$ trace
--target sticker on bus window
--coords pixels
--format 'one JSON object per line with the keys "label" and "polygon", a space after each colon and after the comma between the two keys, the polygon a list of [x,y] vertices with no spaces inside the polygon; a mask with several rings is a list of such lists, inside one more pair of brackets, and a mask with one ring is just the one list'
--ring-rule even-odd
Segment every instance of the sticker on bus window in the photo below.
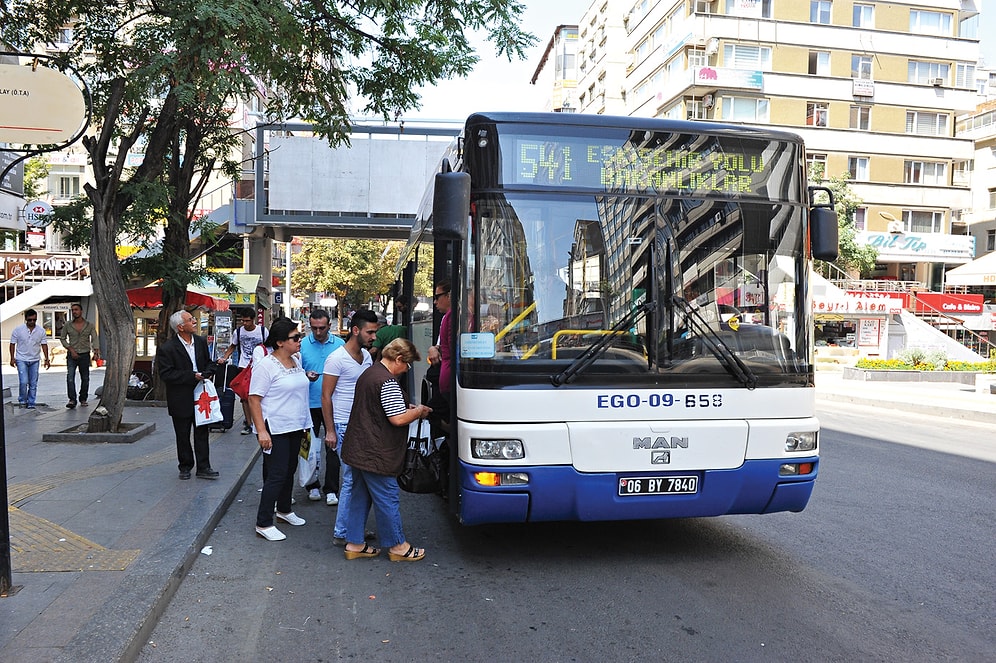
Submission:
{"label": "sticker on bus window", "polygon": [[481,332],[477,333],[462,333],[460,339],[460,357],[464,359],[475,358],[493,358],[495,355],[495,335],[491,332]]}

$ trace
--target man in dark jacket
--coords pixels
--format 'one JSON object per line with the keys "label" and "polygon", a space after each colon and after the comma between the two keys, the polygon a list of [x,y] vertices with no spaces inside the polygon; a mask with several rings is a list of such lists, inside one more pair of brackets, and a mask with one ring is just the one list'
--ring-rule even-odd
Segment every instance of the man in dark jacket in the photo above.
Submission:
{"label": "man in dark jacket", "polygon": [[[216,367],[211,361],[206,340],[195,334],[196,320],[188,311],[179,311],[170,317],[169,325],[177,334],[157,349],[156,367],[165,386],[168,412],[172,418],[175,432],[178,459],[179,479],[188,480],[196,463],[196,477],[215,480],[220,474],[211,468],[209,457],[208,426],[195,426],[193,390],[200,381],[210,378]],[[191,426],[194,430],[193,451],[190,442]]]}

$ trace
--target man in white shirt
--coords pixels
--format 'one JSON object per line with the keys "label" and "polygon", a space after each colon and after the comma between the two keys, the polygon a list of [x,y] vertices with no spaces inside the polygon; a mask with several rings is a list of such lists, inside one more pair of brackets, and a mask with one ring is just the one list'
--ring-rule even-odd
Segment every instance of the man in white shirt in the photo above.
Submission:
{"label": "man in white shirt", "polygon": [[46,333],[43,327],[37,325],[37,312],[33,309],[27,309],[24,313],[25,322],[12,331],[10,339],[10,366],[17,368],[19,381],[19,406],[34,410],[36,406],[37,386],[41,354],[44,353],[44,365],[47,370],[50,366]]}
{"label": "man in white shirt", "polygon": [[[350,335],[345,344],[330,354],[325,364],[322,391],[322,407],[325,430],[325,446],[341,453],[340,443],[345,433],[351,411],[356,380],[373,363],[369,350],[374,343],[379,325],[376,315],[367,309],[356,312],[352,317]],[[346,463],[341,463],[342,484],[338,499],[339,508],[333,533],[333,544],[345,546],[346,518],[352,485],[352,470]]]}
{"label": "man in white shirt", "polygon": [[[266,340],[267,334],[265,327],[256,325],[256,318],[253,310],[244,310],[239,313],[239,321],[241,326],[236,329],[232,336],[231,345],[220,360],[222,364],[228,361],[232,354],[239,351],[234,364],[240,368],[246,368],[251,362],[254,349]],[[242,406],[244,413],[244,423],[242,435],[251,435],[250,417],[247,403],[243,401]]]}

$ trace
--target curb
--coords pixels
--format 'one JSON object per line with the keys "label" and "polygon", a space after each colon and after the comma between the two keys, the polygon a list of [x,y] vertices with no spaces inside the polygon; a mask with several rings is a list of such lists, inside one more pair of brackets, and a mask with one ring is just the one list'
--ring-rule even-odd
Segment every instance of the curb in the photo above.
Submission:
{"label": "curb", "polygon": [[[62,663],[105,663],[109,661],[131,661],[137,658],[203,546],[241,489],[261,452],[258,446],[244,463],[235,480],[217,503],[212,504],[210,496],[198,494],[159,539],[160,547],[146,551],[128,571],[128,577],[122,583],[122,589],[96,611],[95,615],[62,649],[62,653],[56,660]],[[198,528],[196,537],[190,542],[189,533],[192,528]]]}
{"label": "curb", "polygon": [[816,400],[844,403],[872,408],[885,408],[931,416],[936,416],[951,419],[989,423],[996,423],[996,412],[990,412],[952,407],[948,405],[935,405],[911,403],[902,401],[882,400],[871,400],[866,397],[836,393],[821,393],[817,391]]}

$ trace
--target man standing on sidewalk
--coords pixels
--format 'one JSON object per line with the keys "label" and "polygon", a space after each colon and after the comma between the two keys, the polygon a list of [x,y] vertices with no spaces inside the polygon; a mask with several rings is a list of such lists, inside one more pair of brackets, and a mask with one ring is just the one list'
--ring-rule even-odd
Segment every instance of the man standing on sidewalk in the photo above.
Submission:
{"label": "man standing on sidewalk", "polygon": [[[330,315],[326,310],[318,308],[312,311],[309,317],[310,328],[312,333],[302,341],[300,350],[302,366],[306,372],[322,375],[326,359],[336,349],[343,346],[344,342],[337,334],[331,333]],[[331,449],[326,449],[324,467],[324,493],[327,503],[333,498],[337,499],[339,491],[340,465],[337,454]],[[322,380],[313,380],[309,386],[309,405],[313,426],[312,434],[317,441],[323,423],[322,400]],[[306,487],[310,501],[319,501],[323,498],[322,479],[317,479]]]}
{"label": "man standing on sidewalk", "polygon": [[25,322],[12,331],[10,339],[10,366],[17,368],[19,380],[19,405],[31,409],[36,409],[36,403],[40,356],[44,353],[44,365],[47,370],[50,366],[46,333],[43,327],[37,325],[37,312],[33,309],[27,309],[24,313]]}
{"label": "man standing on sidewalk", "polygon": [[[189,480],[196,461],[196,474],[197,478],[216,479],[220,473],[211,468],[209,457],[209,426],[195,426],[193,391],[198,382],[210,378],[217,365],[211,362],[206,340],[194,333],[197,327],[196,319],[188,312],[181,310],[170,316],[169,325],[177,333],[157,349],[156,364],[160,377],[166,386],[167,411],[173,420],[178,458],[179,480]],[[190,442],[191,426],[194,430],[193,453]]]}
{"label": "man standing on sidewalk", "polygon": [[[339,454],[351,412],[356,382],[360,375],[373,364],[369,350],[373,345],[379,325],[375,314],[368,310],[356,311],[351,320],[351,333],[344,346],[331,353],[325,363],[322,387],[322,407],[325,429],[325,446]],[[333,545],[345,546],[347,512],[352,486],[352,470],[346,463],[342,463],[342,486],[338,500],[327,499],[327,505],[340,505],[333,532]]]}
{"label": "man standing on sidewalk", "polygon": [[[219,362],[223,365],[231,357],[233,353],[238,352],[235,363],[239,367],[244,369],[251,363],[254,349],[267,339],[267,330],[262,326],[257,326],[255,313],[251,308],[239,312],[239,321],[241,325],[233,335],[231,344]],[[250,416],[247,402],[243,402],[242,406],[244,413],[244,423],[241,435],[248,435],[252,433],[250,422]]]}
{"label": "man standing on sidewalk", "polygon": [[75,380],[75,375],[78,368],[80,376],[79,404],[86,407],[89,388],[89,374],[91,359],[99,359],[99,343],[97,333],[94,325],[83,317],[83,310],[81,304],[75,302],[71,307],[72,320],[64,324],[60,338],[61,344],[67,351],[67,384],[68,402],[66,407],[71,409],[77,406],[77,394]]}

